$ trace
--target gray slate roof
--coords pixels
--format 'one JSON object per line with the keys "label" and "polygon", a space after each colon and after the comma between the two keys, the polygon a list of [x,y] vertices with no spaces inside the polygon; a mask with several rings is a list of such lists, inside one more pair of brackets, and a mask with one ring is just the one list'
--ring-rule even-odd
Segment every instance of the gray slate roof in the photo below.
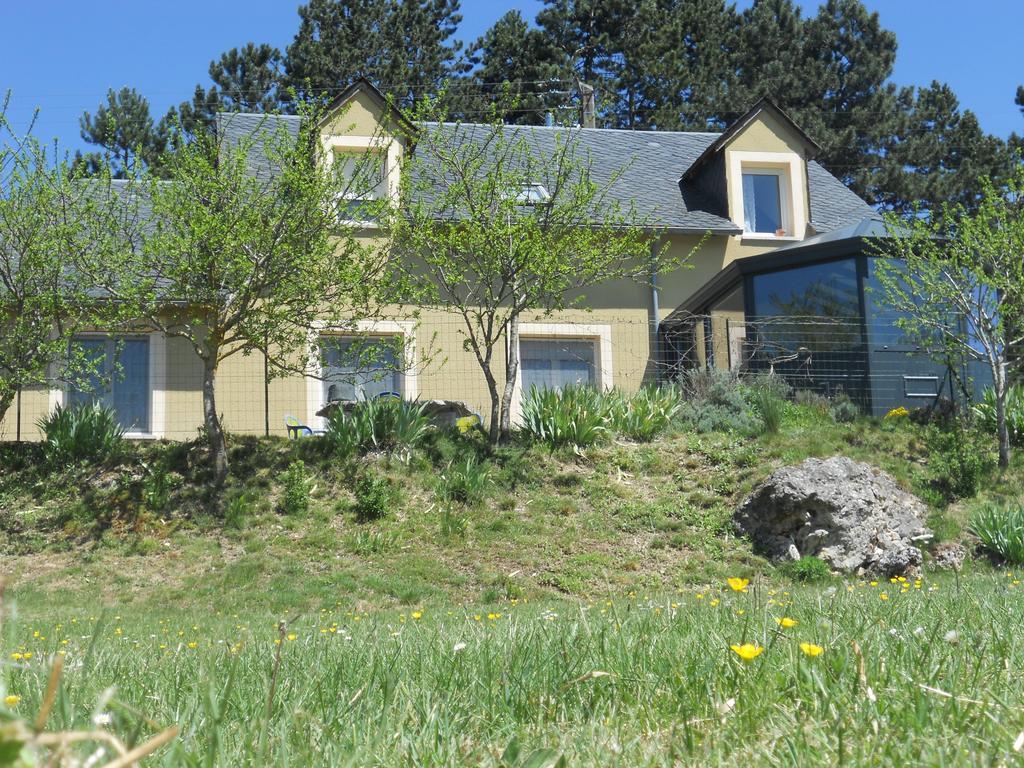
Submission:
{"label": "gray slate roof", "polygon": [[[624,207],[634,203],[637,214],[660,228],[698,233],[739,234],[740,230],[733,221],[697,207],[701,194],[687,194],[692,206],[687,208],[680,182],[686,170],[722,134],[701,132],[637,131],[626,130],[556,127],[506,126],[506,131],[524,138],[541,152],[554,150],[556,137],[577,142],[578,151],[589,159],[594,180],[599,183],[621,171],[622,175],[611,189],[612,194]],[[819,164],[811,160],[807,165],[812,226],[820,233],[844,227],[876,214],[874,210]],[[230,144],[254,133],[283,129],[297,136],[300,118],[292,116],[274,116],[233,113],[217,115],[217,131],[223,140]],[[462,130],[469,136],[477,126],[451,123],[428,123],[421,126],[422,130]],[[253,170],[260,173],[271,171],[263,152],[253,151]]]}

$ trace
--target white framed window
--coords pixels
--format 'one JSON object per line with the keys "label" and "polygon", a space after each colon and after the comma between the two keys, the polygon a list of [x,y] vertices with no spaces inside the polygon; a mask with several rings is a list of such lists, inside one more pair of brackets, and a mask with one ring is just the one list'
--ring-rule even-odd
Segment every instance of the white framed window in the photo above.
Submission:
{"label": "white framed window", "polygon": [[69,384],[62,390],[55,390],[51,395],[51,407],[59,404],[69,407],[79,405],[100,404],[113,410],[126,435],[131,438],[163,437],[165,414],[165,340],[163,335],[155,333],[118,335],[91,333],[78,335],[72,341],[73,353],[82,356],[89,364],[87,373],[82,380]]}
{"label": "white framed window", "polygon": [[791,232],[789,224],[788,178],[785,171],[777,169],[753,168],[744,168],[742,175],[744,225],[745,232],[778,236],[785,236]]}
{"label": "white framed window", "polygon": [[519,350],[520,363],[511,405],[511,417],[514,423],[520,420],[523,397],[534,387],[562,388],[568,386],[588,385],[604,390],[612,389],[613,383],[611,326],[603,324],[547,323],[522,323],[520,327]]}
{"label": "white framed window", "polygon": [[[324,428],[327,422],[316,414],[331,400],[350,400],[370,399],[386,393],[394,393],[407,400],[415,400],[418,396],[416,322],[400,320],[361,320],[346,328],[334,330],[327,327],[317,328],[310,337],[311,365],[306,387],[306,424],[315,428]],[[379,339],[380,348],[372,349],[375,339]]]}
{"label": "white framed window", "polygon": [[333,148],[333,164],[346,183],[346,188],[343,194],[342,218],[348,221],[372,221],[375,216],[372,204],[387,197],[387,155],[373,148],[362,151],[345,148]]}
{"label": "white framed window", "polygon": [[802,158],[794,153],[749,152],[736,150],[729,153],[730,189],[730,207],[733,219],[743,230],[743,237],[753,239],[777,239],[792,240],[801,239],[806,229],[806,197],[803,183],[804,175]]}

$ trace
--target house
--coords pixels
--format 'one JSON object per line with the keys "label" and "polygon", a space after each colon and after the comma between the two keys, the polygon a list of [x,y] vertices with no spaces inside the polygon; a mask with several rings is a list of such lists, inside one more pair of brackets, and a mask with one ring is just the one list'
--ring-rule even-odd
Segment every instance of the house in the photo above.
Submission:
{"label": "house", "polygon": [[[507,126],[542,147],[571,131],[599,180],[625,168],[612,190],[624,203],[631,203],[661,234],[655,247],[683,256],[702,243],[686,268],[659,277],[655,287],[628,283],[603,285],[588,292],[584,309],[526,318],[521,327],[519,395],[531,386],[580,382],[629,390],[692,366],[773,370],[791,377],[798,386],[830,394],[843,390],[876,414],[898,404],[921,405],[935,399],[945,384],[945,374],[901,344],[874,291],[870,240],[886,236],[875,211],[814,160],[819,148],[792,120],[768,100],[762,100],[722,133],[652,132],[584,128]],[[417,319],[403,313],[362,324],[359,330],[383,337],[402,336],[408,359],[374,373],[345,370],[345,338],[323,335],[325,371],[267,381],[260,355],[230,357],[219,371],[217,401],[229,432],[283,434],[286,413],[313,426],[322,425],[317,413],[329,398],[362,398],[391,392],[409,399],[453,398],[486,413],[487,391],[473,355],[463,347],[457,321],[439,307],[420,307]],[[184,341],[151,333],[125,337],[118,343],[102,333],[82,340],[110,371],[119,371],[99,397],[115,409],[132,438],[194,438],[202,422],[201,365]],[[370,151],[383,150],[379,179],[368,195],[395,195],[409,132],[395,129],[406,121],[369,82],[360,81],[340,95],[322,126],[322,142],[338,163]],[[35,423],[55,406],[95,396],[57,389],[25,392],[0,426],[0,439],[36,437]],[[216,126],[226,140],[254,130],[267,116],[222,114]],[[270,117],[297,131],[297,117]],[[441,352],[422,364],[418,358],[428,347]],[[385,236],[368,224],[364,237]],[[450,126],[434,124],[419,129],[446,131]]]}

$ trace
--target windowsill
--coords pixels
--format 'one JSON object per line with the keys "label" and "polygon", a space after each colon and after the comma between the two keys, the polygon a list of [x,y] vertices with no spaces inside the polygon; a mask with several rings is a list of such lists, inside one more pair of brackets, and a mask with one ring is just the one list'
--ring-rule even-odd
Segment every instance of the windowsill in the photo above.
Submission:
{"label": "windowsill", "polygon": [[158,435],[147,432],[132,432],[128,431],[124,433],[124,438],[129,440],[148,441],[153,441],[161,439]]}
{"label": "windowsill", "polygon": [[786,235],[782,236],[766,233],[743,232],[741,236],[742,241],[789,242],[799,242],[802,238],[792,235]]}

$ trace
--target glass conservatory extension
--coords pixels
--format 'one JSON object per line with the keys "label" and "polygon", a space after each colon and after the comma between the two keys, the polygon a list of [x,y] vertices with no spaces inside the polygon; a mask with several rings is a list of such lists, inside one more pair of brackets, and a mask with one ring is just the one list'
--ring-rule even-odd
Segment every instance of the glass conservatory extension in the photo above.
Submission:
{"label": "glass conservatory extension", "polygon": [[845,394],[869,413],[880,416],[897,406],[912,408],[933,405],[939,397],[975,396],[983,378],[981,370],[951,370],[926,356],[896,325],[898,317],[888,305],[878,278],[879,259],[869,241],[885,235],[880,221],[866,220],[857,225],[758,256],[734,261],[664,321],[659,331],[663,367],[671,376],[688,367],[711,366],[749,373],[773,372],[784,377],[793,388],[831,396]]}

